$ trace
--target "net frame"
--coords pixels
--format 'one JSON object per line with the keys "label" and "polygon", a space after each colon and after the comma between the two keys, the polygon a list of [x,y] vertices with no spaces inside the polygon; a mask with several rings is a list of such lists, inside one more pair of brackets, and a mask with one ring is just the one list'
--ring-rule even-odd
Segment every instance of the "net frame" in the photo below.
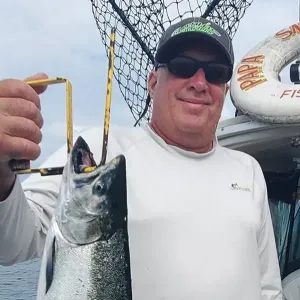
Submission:
{"label": "net frame", "polygon": [[196,16],[201,16],[214,22],[222,27],[227,31],[231,38],[233,38],[238,29],[239,24],[247,9],[252,4],[253,0],[91,0],[93,16],[101,38],[104,45],[107,57],[109,56],[110,33],[112,27],[116,27],[114,77],[118,84],[121,93],[135,121],[134,126],[139,125],[142,120],[150,121],[152,110],[152,105],[151,98],[147,89],[147,78],[154,65],[154,56],[159,39],[166,29],[166,28],[184,18]]}

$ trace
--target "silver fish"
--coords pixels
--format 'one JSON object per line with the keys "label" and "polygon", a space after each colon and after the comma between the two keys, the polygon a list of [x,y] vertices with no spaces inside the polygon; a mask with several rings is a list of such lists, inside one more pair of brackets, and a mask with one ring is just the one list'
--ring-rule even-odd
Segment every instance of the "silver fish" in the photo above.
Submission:
{"label": "silver fish", "polygon": [[93,171],[84,174],[83,169],[88,166],[96,166],[89,147],[82,137],[79,137],[73,147],[63,173],[59,196],[55,214],[47,234],[40,272],[37,295],[37,300],[90,300],[94,299],[109,300],[132,300],[131,274],[127,222],[126,164],[124,155],[118,156],[103,166],[99,166]]}

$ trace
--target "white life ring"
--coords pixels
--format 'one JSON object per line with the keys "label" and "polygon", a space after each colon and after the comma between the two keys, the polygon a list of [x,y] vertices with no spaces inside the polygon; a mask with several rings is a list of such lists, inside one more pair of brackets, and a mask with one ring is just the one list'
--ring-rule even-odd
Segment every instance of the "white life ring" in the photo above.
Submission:
{"label": "white life ring", "polygon": [[263,41],[247,53],[247,54],[235,67],[230,85],[230,92],[232,101],[236,108],[244,113],[244,114],[259,120],[271,123],[296,123],[300,122],[300,85],[290,84],[286,84],[279,81],[279,74],[283,68],[300,56],[300,23],[296,23],[287,28],[280,31]]}

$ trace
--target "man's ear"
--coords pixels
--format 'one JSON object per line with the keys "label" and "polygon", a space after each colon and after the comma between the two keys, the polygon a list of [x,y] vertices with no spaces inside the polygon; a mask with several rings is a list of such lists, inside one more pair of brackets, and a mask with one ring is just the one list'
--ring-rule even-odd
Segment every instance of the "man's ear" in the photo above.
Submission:
{"label": "man's ear", "polygon": [[153,94],[154,94],[157,82],[157,72],[154,70],[153,70],[149,73],[148,80],[148,91],[151,97],[152,98],[153,98]]}

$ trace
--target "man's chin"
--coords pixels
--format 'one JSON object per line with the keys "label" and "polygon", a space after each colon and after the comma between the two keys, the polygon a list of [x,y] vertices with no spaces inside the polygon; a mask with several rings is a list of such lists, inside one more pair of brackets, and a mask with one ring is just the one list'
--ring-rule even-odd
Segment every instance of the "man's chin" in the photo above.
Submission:
{"label": "man's chin", "polygon": [[196,120],[181,120],[177,122],[176,127],[182,132],[194,134],[200,133],[202,132],[204,127],[205,127],[205,123],[202,122],[204,121],[198,119]]}

